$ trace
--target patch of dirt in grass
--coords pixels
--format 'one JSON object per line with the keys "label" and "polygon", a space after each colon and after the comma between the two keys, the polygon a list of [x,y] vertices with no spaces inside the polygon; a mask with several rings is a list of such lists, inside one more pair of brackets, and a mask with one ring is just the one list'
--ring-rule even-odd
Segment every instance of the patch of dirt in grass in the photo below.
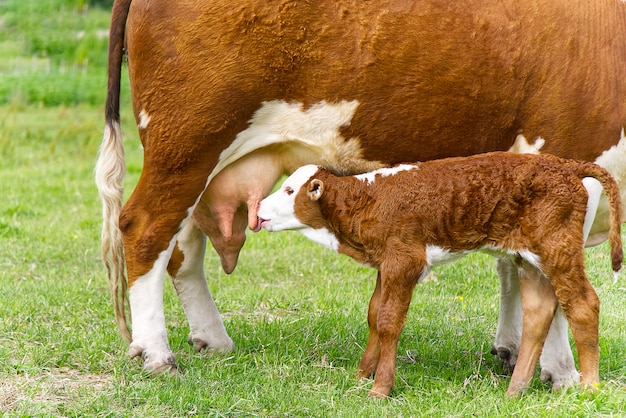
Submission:
{"label": "patch of dirt in grass", "polygon": [[108,388],[112,383],[112,377],[107,375],[85,374],[71,369],[63,368],[48,371],[38,375],[21,374],[0,376],[0,412],[5,413],[15,411],[26,404],[31,405],[42,405],[47,410],[54,405],[67,403],[90,394],[94,395]]}

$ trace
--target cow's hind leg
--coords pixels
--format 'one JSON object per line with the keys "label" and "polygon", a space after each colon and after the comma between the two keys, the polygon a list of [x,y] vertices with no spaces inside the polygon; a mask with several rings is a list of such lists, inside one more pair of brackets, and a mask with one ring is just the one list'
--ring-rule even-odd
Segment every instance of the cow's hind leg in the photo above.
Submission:
{"label": "cow's hind leg", "polygon": [[500,357],[503,363],[506,372],[512,373],[516,364],[518,355],[522,329],[522,312],[518,269],[514,262],[508,257],[497,259],[497,269],[500,281],[500,308],[495,341],[491,353]]}
{"label": "cow's hind leg", "polygon": [[380,344],[377,327],[378,309],[379,311],[381,288],[381,275],[379,270],[377,275],[376,286],[369,303],[368,315],[369,335],[367,345],[359,365],[359,369],[356,375],[357,378],[370,378],[373,374],[379,362],[380,350]]}
{"label": "cow's hind leg", "polygon": [[169,265],[168,270],[172,278],[173,284],[182,305],[190,327],[189,342],[197,351],[204,350],[223,354],[232,351],[234,347],[233,341],[227,334],[216,306],[207,285],[204,270],[204,257],[206,249],[207,238],[192,219],[185,226],[178,236],[178,241]]}
{"label": "cow's hind leg", "polygon": [[558,306],[557,299],[551,284],[539,270],[524,262],[519,271],[519,279],[523,313],[521,342],[517,363],[513,372],[507,393],[508,396],[513,396],[521,393],[527,388],[532,378],[554,315]]}
{"label": "cow's hind leg", "polygon": [[552,382],[552,390],[558,390],[564,388],[570,387],[579,382],[580,376],[577,370],[569,342],[568,329],[568,323],[561,307],[559,306],[556,312],[553,320],[540,357],[541,373],[541,378],[542,382]]}

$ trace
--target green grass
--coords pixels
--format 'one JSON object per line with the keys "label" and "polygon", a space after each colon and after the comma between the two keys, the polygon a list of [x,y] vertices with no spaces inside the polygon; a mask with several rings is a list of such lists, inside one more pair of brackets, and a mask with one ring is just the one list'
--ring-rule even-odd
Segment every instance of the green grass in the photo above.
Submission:
{"label": "green grass", "polygon": [[[601,299],[601,391],[592,395],[575,389],[553,394],[536,376],[528,393],[518,399],[504,399],[509,378],[503,374],[501,365],[489,352],[497,321],[498,283],[492,258],[477,254],[435,271],[437,280],[417,286],[406,327],[400,340],[397,376],[391,399],[380,402],[365,397],[371,383],[353,379],[367,337],[366,312],[376,273],[310,242],[295,233],[250,234],[236,270],[230,277],[220,271],[218,258],[211,250],[205,262],[209,283],[228,330],[238,347],[230,355],[210,357],[194,351],[186,342],[188,327],[170,284],[166,284],[165,306],[170,341],[182,371],[181,376],[149,378],[142,373],[140,363],[126,358],[127,345],[117,334],[99,255],[100,209],[92,174],[101,132],[101,110],[93,107],[1,107],[0,154],[0,409],[8,416],[273,416],[563,416],[612,416],[626,414],[626,324],[623,303],[626,292],[623,280],[612,284],[606,245],[587,252],[588,271]],[[123,110],[129,168],[128,191],[137,180],[141,164],[141,152],[129,108]]]}
{"label": "green grass", "polygon": [[[499,287],[492,258],[477,254],[435,271],[438,280],[418,285],[398,351],[399,360],[395,386],[390,399],[379,402],[365,397],[371,383],[353,379],[367,337],[366,312],[376,273],[308,241],[294,233],[250,234],[235,272],[229,276],[221,272],[218,258],[210,249],[205,263],[211,290],[237,348],[229,355],[212,357],[194,351],[186,342],[188,330],[184,316],[170,284],[166,282],[165,305],[170,344],[177,355],[181,376],[148,378],[141,370],[141,364],[126,357],[127,344],[118,336],[99,254],[100,206],[93,180],[93,171],[102,130],[105,83],[106,41],[101,35],[108,25],[109,11],[95,7],[110,0],[0,0],[0,412],[9,417],[85,417],[226,416],[353,417],[492,416],[549,417],[622,416],[626,414],[626,278],[613,285],[606,245],[587,251],[588,272],[601,299],[600,360],[601,389],[593,395],[574,389],[554,394],[536,376],[528,393],[516,400],[503,397],[509,381],[498,361],[489,353],[497,321]],[[131,191],[141,170],[141,151],[125,85],[123,114],[128,168],[127,190]]]}
{"label": "green grass", "polygon": [[102,103],[106,89],[106,79],[107,43],[110,9],[94,6],[104,6],[109,1],[65,0],[2,0],[0,6],[0,104],[25,105],[35,104],[49,106],[86,104],[95,105]]}

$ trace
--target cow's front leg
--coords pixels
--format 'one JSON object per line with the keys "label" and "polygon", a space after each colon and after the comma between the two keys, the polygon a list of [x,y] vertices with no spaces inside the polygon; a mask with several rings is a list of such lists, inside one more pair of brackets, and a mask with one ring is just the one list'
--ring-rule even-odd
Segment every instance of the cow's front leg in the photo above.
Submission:
{"label": "cow's front leg", "polygon": [[[505,368],[509,373],[513,372],[518,358],[522,328],[522,311],[518,272],[517,267],[510,258],[499,258],[497,264],[497,268],[501,286],[500,303],[500,311],[495,341],[491,354],[498,355],[502,360]],[[541,378],[543,382],[551,381],[554,389],[568,387],[579,381],[579,374],[576,368],[568,337],[568,323],[559,306],[554,317],[540,357],[541,373]]]}
{"label": "cow's front leg", "polygon": [[160,373],[165,371],[176,372],[175,356],[169,347],[165,325],[163,298],[163,286],[165,271],[174,247],[175,239],[172,239],[167,249],[159,254],[151,269],[143,275],[130,282],[129,295],[130,308],[132,317],[132,340],[128,353],[131,358],[141,356],[144,362],[143,369],[153,373]]}
{"label": "cow's front leg", "polygon": [[233,341],[226,332],[221,317],[208,288],[204,271],[204,259],[207,238],[192,219],[186,225],[178,236],[178,241],[168,268],[177,294],[182,305],[190,327],[188,341],[198,351],[205,350],[222,354],[232,351],[234,347]]}

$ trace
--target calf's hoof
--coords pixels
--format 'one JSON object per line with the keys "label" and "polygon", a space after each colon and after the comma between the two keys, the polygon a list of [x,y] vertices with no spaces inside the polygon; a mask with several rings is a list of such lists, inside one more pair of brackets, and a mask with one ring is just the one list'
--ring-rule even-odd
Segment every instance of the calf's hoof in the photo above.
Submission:
{"label": "calf's hoof", "polygon": [[371,379],[373,375],[373,372],[369,371],[364,371],[366,370],[359,369],[355,375],[355,378],[359,380],[364,380]]}
{"label": "calf's hoof", "polygon": [[581,383],[581,386],[585,392],[591,393],[595,393],[599,391],[599,382],[588,383],[584,382],[585,383]]}
{"label": "calf's hoof", "polygon": [[505,395],[510,398],[517,397],[521,395],[525,392],[528,387],[528,384],[524,382],[515,382],[511,381]]}
{"label": "calf's hoof", "polygon": [[493,346],[491,350],[491,354],[497,356],[502,360],[505,373],[510,375],[513,373],[517,359],[517,354],[513,353],[509,348],[503,347],[497,347]]}
{"label": "calf's hoof", "polygon": [[235,347],[234,343],[231,338],[227,336],[223,339],[211,338],[207,336],[191,332],[188,337],[188,343],[193,346],[197,352],[204,351],[210,354],[226,354],[233,351]]}
{"label": "calf's hoof", "polygon": [[385,399],[389,397],[389,394],[391,390],[391,388],[381,387],[377,387],[375,384],[374,386],[368,393],[368,397],[376,399]]}

